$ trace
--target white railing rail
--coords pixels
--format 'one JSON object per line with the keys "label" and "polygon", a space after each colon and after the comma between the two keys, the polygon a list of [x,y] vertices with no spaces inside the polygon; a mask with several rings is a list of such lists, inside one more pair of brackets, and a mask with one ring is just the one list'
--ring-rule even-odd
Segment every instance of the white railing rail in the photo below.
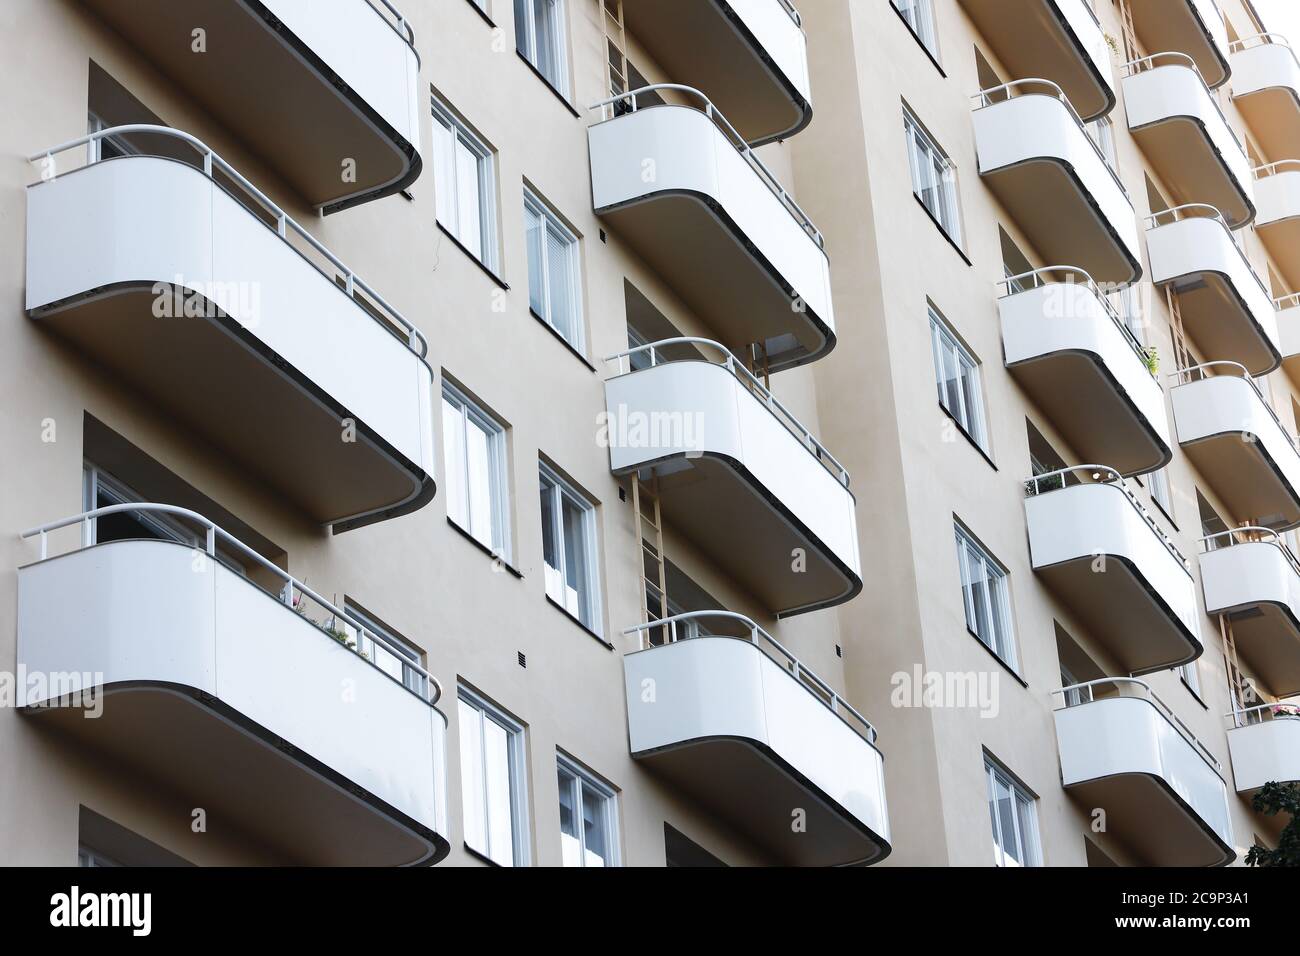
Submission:
{"label": "white railing rail", "polygon": [[1235,709],[1224,715],[1225,719],[1231,719],[1234,728],[1238,728],[1257,724],[1273,720],[1295,720],[1300,719],[1300,704],[1288,703],[1279,701],[1265,703],[1241,709]]}
{"label": "white railing rail", "polygon": [[[675,337],[640,346],[606,357],[605,362],[617,362],[617,375],[628,374],[631,370],[631,359],[639,354],[648,356],[650,367],[681,360],[663,357],[659,352],[667,346],[692,346],[716,349],[723,357],[721,361],[709,363],[722,366],[739,380],[800,442],[845,488],[849,487],[850,477],[846,468],[816,439],[811,431],[771,393],[769,389],[722,344],[710,339],[695,337]],[[700,360],[703,356],[691,356],[688,360]]]}
{"label": "white railing rail", "polygon": [[[40,561],[48,560],[49,554],[48,536],[51,532],[74,525],[82,528],[81,548],[87,547],[94,538],[94,523],[98,518],[119,513],[161,513],[192,522],[203,529],[204,538],[202,549],[210,559],[216,560],[218,539],[284,583],[278,598],[289,610],[304,613],[300,600],[307,597],[332,617],[324,623],[308,620],[363,657],[360,637],[382,646],[422,679],[426,692],[416,694],[431,704],[437,704],[444,690],[437,679],[384,636],[368,628],[350,613],[327,600],[255,550],[199,513],[177,506],[157,503],[133,502],[103,507],[45,524],[21,533],[22,540],[38,536]],[[342,622],[356,630],[358,640],[355,647],[338,637]]]}
{"label": "white railing rail", "polygon": [[1300,307],[1300,293],[1292,293],[1287,295],[1280,297],[1275,300],[1275,306],[1278,311],[1282,311],[1292,308]]}
{"label": "white railing rail", "polygon": [[1300,159],[1284,159],[1256,167],[1253,171],[1254,177],[1258,180],[1286,172],[1300,172]]}
{"label": "white railing rail", "polygon": [[[1163,531],[1154,517],[1142,504],[1130,488],[1122,475],[1115,469],[1105,465],[1080,464],[1033,476],[1025,480],[1026,498],[1057,492],[1090,483],[1107,485],[1121,492],[1143,521],[1178,562],[1186,573],[1191,574],[1190,565],[1170,536]],[[1080,475],[1088,481],[1078,480],[1073,485],[1068,482],[1071,477],[1079,479]]]}
{"label": "white railing rail", "polygon": [[[1276,530],[1257,526],[1241,526],[1198,538],[1203,553],[1210,553],[1240,545],[1257,543],[1275,547],[1279,550],[1295,575],[1300,578],[1300,562],[1281,536]],[[1224,543],[1218,543],[1222,538]]]}
{"label": "white railing rail", "polygon": [[1122,690],[1126,687],[1139,689],[1138,700],[1145,696],[1177,731],[1221,777],[1223,767],[1214,755],[1199,739],[1194,733],[1155,692],[1145,680],[1129,677],[1105,677],[1072,685],[1051,691],[1051,695],[1063,695],[1063,706],[1057,710],[1117,699],[1113,697],[1096,698],[1091,691],[1095,686],[1108,684],[1115,687],[1118,697],[1125,697]]}
{"label": "white railing rail", "polygon": [[779,4],[787,13],[796,25],[802,29],[802,17],[792,0],[778,0]]}
{"label": "white railing rail", "polygon": [[1241,378],[1246,381],[1283,436],[1290,444],[1293,450],[1300,454],[1300,446],[1296,436],[1291,434],[1286,428],[1254,378],[1246,367],[1234,361],[1220,360],[1204,363],[1170,373],[1169,378],[1175,381],[1179,387],[1205,381],[1221,374],[1225,374]]}
{"label": "white railing rail", "polygon": [[876,728],[855,708],[752,619],[735,612],[716,610],[683,613],[627,628],[622,632],[625,636],[637,635],[640,639],[641,650],[648,650],[663,643],[652,643],[652,632],[661,631],[667,644],[692,639],[699,633],[694,627],[680,628],[680,624],[695,624],[702,620],[725,620],[739,625],[747,631],[749,639],[762,651],[785,669],[829,709],[873,746],[878,736]]}
{"label": "white railing rail", "polygon": [[1187,54],[1177,51],[1166,51],[1133,60],[1121,65],[1120,70],[1122,76],[1131,76],[1169,65],[1178,65],[1190,68],[1201,82],[1209,100],[1217,112],[1225,127],[1244,154],[1245,148],[1240,138],[1229,122],[1220,103],[1206,82],[1194,58]]}
{"label": "white railing rail", "polygon": [[1262,32],[1232,41],[1229,45],[1229,52],[1233,53],[1240,52],[1260,46],[1273,45],[1284,47],[1290,50],[1294,50],[1285,36],[1275,32]]}
{"label": "white railing rail", "polygon": [[804,231],[824,250],[825,239],[810,218],[757,155],[749,144],[703,92],[693,87],[680,84],[663,83],[650,85],[613,96],[591,105],[590,110],[601,110],[602,122],[618,118],[616,104],[625,103],[633,114],[639,110],[638,97],[644,94],[673,91],[699,102],[701,111],[720,129],[769,189],[779,200]]}
{"label": "white railing rail", "polygon": [[[288,233],[292,231],[338,270],[342,278],[342,290],[356,301],[358,289],[364,293],[373,310],[382,313],[383,319],[376,318],[370,308],[362,308],[380,323],[398,327],[405,332],[407,347],[423,360],[428,354],[428,341],[420,331],[339,258],[231,165],[197,137],[174,128],[150,124],[127,124],[97,131],[27,156],[28,162],[45,161],[46,167],[42,174],[47,180],[55,175],[55,156],[105,138],[142,134],[165,136],[185,143],[201,154],[203,174],[219,186],[213,172],[218,170],[237,185],[275,221],[275,232],[288,243]],[[327,279],[332,277],[320,269]]]}
{"label": "white railing rail", "polygon": [[1192,219],[1209,219],[1219,223],[1236,249],[1248,273],[1254,280],[1259,288],[1271,301],[1273,297],[1254,268],[1242,246],[1241,239],[1228,223],[1219,209],[1213,205],[1202,203],[1188,203],[1158,211],[1145,217],[1144,225],[1150,230]]}
{"label": "white railing rail", "polygon": [[390,16],[386,16],[371,4],[372,8],[414,51],[415,48],[415,37],[413,29],[403,15],[390,0],[378,0]]}

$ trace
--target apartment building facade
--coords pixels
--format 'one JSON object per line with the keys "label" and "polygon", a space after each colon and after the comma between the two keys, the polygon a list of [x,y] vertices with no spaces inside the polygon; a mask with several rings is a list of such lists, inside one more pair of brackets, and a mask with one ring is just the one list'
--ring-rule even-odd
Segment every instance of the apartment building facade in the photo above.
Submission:
{"label": "apartment building facade", "polygon": [[1291,236],[1300,120],[1300,64],[1245,0],[805,0],[423,0],[408,7],[385,0],[17,0],[0,11],[17,76],[4,135],[4,470],[0,669],[13,668],[0,724],[0,862],[44,864],[583,865],[1224,865],[1277,833],[1248,803],[1263,781],[1296,779],[1300,726],[1271,702],[1300,692],[1300,570],[1289,548],[1300,520],[1300,466],[1288,334],[1300,270]]}

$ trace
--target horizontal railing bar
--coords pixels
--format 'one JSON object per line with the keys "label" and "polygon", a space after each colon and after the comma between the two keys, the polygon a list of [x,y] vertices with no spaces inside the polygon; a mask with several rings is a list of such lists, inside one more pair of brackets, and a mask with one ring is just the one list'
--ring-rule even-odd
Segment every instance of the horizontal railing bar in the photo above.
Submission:
{"label": "horizontal railing bar", "polygon": [[[1276,530],[1257,526],[1241,526],[1201,537],[1197,540],[1205,554],[1247,544],[1263,544],[1278,548],[1294,573],[1300,578],[1300,562]],[[1252,534],[1261,536],[1266,540],[1236,539],[1240,534]],[[1227,537],[1228,543],[1215,548],[1208,547],[1210,542]]]}
{"label": "horizontal railing bar", "polygon": [[[1251,277],[1253,278],[1259,288],[1271,301],[1273,297],[1256,271],[1239,242],[1235,233],[1218,208],[1207,203],[1188,203],[1158,211],[1145,217],[1145,225],[1151,230],[1195,218],[1215,220],[1223,227]],[[1194,211],[1209,211],[1214,215],[1189,215]],[[1171,221],[1162,224],[1162,220],[1167,218]]]}
{"label": "horizontal railing bar", "polygon": [[1145,71],[1158,68],[1158,61],[1168,59],[1179,61],[1179,64],[1190,68],[1200,80],[1210,102],[1220,117],[1225,127],[1244,154],[1245,148],[1239,136],[1228,120],[1217,98],[1206,82],[1194,58],[1187,54],[1179,51],[1164,51],[1130,61],[1120,66],[1121,76],[1132,76]]}
{"label": "horizontal railing bar", "polygon": [[1246,381],[1283,436],[1297,453],[1300,454],[1300,444],[1295,436],[1288,432],[1280,418],[1247,368],[1239,362],[1225,360],[1219,360],[1203,363],[1170,373],[1169,377],[1177,381],[1180,387],[1206,381],[1218,375],[1205,375],[1206,370],[1213,368],[1225,368],[1233,371],[1233,375]]}

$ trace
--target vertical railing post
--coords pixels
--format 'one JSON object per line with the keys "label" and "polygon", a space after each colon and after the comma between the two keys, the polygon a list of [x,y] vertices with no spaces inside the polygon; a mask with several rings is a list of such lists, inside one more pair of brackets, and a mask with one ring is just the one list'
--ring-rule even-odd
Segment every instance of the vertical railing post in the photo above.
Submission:
{"label": "vertical railing post", "polygon": [[206,530],[206,552],[209,557],[215,558],[216,544],[216,534],[215,527],[210,525]]}

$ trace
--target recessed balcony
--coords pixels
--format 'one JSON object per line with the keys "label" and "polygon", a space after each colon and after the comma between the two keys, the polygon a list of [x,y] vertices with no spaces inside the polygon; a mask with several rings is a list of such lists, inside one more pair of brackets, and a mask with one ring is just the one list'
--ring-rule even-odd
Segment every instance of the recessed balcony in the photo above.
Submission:
{"label": "recessed balcony", "polygon": [[1170,285],[1176,294],[1184,328],[1203,353],[1238,362],[1255,374],[1264,374],[1278,367],[1281,358],[1274,302],[1220,214],[1212,207],[1197,205],[1171,208],[1148,218],[1147,242],[1151,280],[1157,285]]}
{"label": "recessed balcony", "polygon": [[420,115],[427,105],[419,90],[419,61],[410,27],[388,2],[341,0],[325,4],[302,0],[179,0],[84,0],[85,4],[269,165],[309,202],[331,212],[397,192],[413,183],[420,173]]}
{"label": "recessed balcony", "polygon": [[588,129],[594,208],[709,325],[715,337],[736,349],[758,342],[772,371],[819,359],[833,348],[835,340],[828,260],[820,233],[757,157],[702,94],[652,86],[667,96],[680,96],[705,105],[702,109],[675,104],[648,106],[645,93],[602,105],[609,113],[627,110]]}
{"label": "recessed balcony", "polygon": [[1300,61],[1286,39],[1276,34],[1267,33],[1246,38],[1232,43],[1233,100],[1247,122],[1264,154],[1272,160],[1300,156]]}
{"label": "recessed balcony", "polygon": [[1077,268],[1055,267],[1012,277],[1001,283],[1005,293],[999,300],[1005,364],[1021,387],[1054,424],[1071,446],[1089,460],[1110,462],[1124,476],[1160,469],[1173,456],[1163,391],[1151,370],[1149,355],[1091,277]]}
{"label": "recessed balcony", "polygon": [[1199,611],[1193,579],[1186,561],[1114,469],[1105,466],[1083,465],[1029,478],[1025,505],[1032,568],[1130,674],[1140,674],[1177,667],[1195,660],[1203,651],[1198,628]]}
{"label": "recessed balcony", "polygon": [[1206,203],[1218,209],[1230,227],[1236,229],[1252,221],[1255,215],[1250,160],[1194,62],[1183,53],[1162,53],[1130,64],[1123,85],[1129,128],[1145,155],[1172,193],[1175,203]]}
{"label": "recessed balcony", "polygon": [[807,41],[800,16],[790,0],[622,0],[625,27],[665,72],[678,82],[707,91],[744,139],[754,146],[792,136],[806,127],[812,117]]}
{"label": "recessed balcony", "polygon": [[1181,52],[1193,60],[1211,88],[1218,89],[1232,74],[1227,27],[1213,0],[1140,0],[1130,5],[1136,33],[1147,50]]}
{"label": "recessed balcony", "polygon": [[1088,133],[1057,84],[1045,80],[1030,79],[983,91],[975,98],[974,127],[980,174],[1038,251],[1050,261],[1076,264],[1099,281],[1127,284],[1142,276],[1138,231],[1133,206],[1120,180]]}
{"label": "recessed balcony", "polygon": [[1232,715],[1235,726],[1226,733],[1237,793],[1250,796],[1270,782],[1283,784],[1300,782],[1300,706],[1274,703],[1255,706]]}
{"label": "recessed balcony", "polygon": [[1223,866],[1235,860],[1226,785],[1219,762],[1144,682],[1117,676],[1062,689],[1065,705],[1054,712],[1063,786],[1083,808],[1105,810],[1106,828],[1133,852],[1141,866]]}
{"label": "recessed balcony", "polygon": [[1110,112],[1117,100],[1112,78],[1111,58],[1104,31],[1088,0],[960,0],[962,6],[1010,73],[1018,77],[1043,77],[1056,83],[1084,120],[1091,120]]}
{"label": "recessed balcony", "polygon": [[1267,528],[1237,528],[1204,538],[1205,551],[1199,559],[1206,610],[1211,615],[1228,615],[1237,652],[1279,698],[1300,694],[1300,564],[1281,537]]}
{"label": "recessed balcony", "polygon": [[[432,381],[423,336],[355,274],[199,141],[164,127],[130,127],[186,149],[199,165],[157,155],[126,155],[84,166],[32,185],[27,190],[26,310],[38,324],[70,342],[126,385],[134,387],[314,519],[339,531],[414,511],[433,498]],[[50,152],[85,146],[85,137]],[[92,137],[122,135],[119,128]]]}
{"label": "recessed balcony", "polygon": [[1213,362],[1177,373],[1178,385],[1171,394],[1177,438],[1189,458],[1235,519],[1279,531],[1300,525],[1300,457],[1294,437],[1286,430],[1250,375],[1236,362]]}
{"label": "recessed balcony", "polygon": [[[41,538],[41,559],[18,570],[17,663],[27,674],[64,675],[62,685],[32,681],[23,704],[35,726],[63,734],[143,785],[177,794],[226,830],[244,833],[287,864],[368,866],[429,865],[447,855],[446,720],[437,708],[438,682],[412,663],[399,679],[377,665],[375,648],[386,641],[205,519],[176,507],[143,504],[105,508],[35,529],[24,536]],[[86,530],[84,541],[105,540],[105,520],[122,514],[183,523],[193,531],[193,541],[119,538],[47,558],[48,535]]]}
{"label": "recessed balcony", "polygon": [[614,474],[657,479],[663,519],[692,540],[715,564],[777,615],[786,616],[842,603],[856,595],[862,586],[854,500],[847,471],[780,402],[721,345],[702,339],[675,339],[656,343],[610,358],[619,363],[619,374],[606,382],[607,416],[604,430]]}
{"label": "recessed balcony", "polygon": [[[876,732],[859,713],[753,622],[734,614],[706,612],[679,616],[627,631],[642,634],[642,649],[625,655],[624,666],[631,756],[681,789],[772,854],[783,865],[816,866],[862,865],[882,860],[891,850],[881,752],[875,747]],[[807,824],[801,831],[791,826],[797,815]]]}
{"label": "recessed balcony", "polygon": [[1256,170],[1255,192],[1258,214],[1255,224],[1256,230],[1281,274],[1291,287],[1300,287],[1300,158],[1269,164]]}

